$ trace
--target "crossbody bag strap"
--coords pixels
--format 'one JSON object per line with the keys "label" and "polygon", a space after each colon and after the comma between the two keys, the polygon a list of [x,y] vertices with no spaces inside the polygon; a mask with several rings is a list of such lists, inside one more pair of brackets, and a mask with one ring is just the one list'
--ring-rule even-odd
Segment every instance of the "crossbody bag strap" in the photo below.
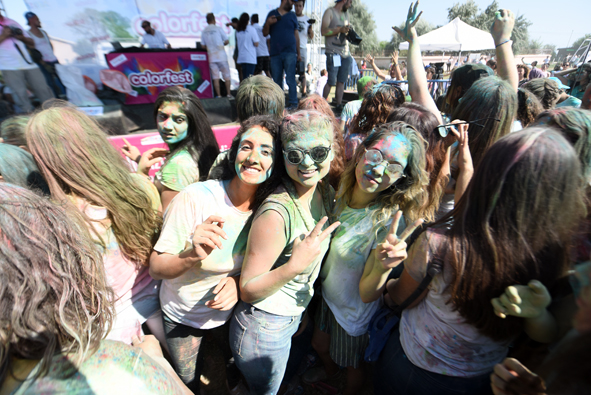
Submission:
{"label": "crossbody bag strap", "polygon": [[418,287],[414,290],[412,294],[407,297],[405,301],[395,308],[393,312],[396,314],[400,313],[415,301],[427,288],[430,284],[435,275],[441,272],[443,266],[443,262],[438,256],[434,256],[428,266],[426,275],[421,282]]}
{"label": "crossbody bag strap", "polygon": [[34,62],[29,62],[25,56],[24,55],[19,46],[18,46],[16,42],[13,42],[13,43],[15,47],[18,51],[26,63],[30,65],[34,64]]}

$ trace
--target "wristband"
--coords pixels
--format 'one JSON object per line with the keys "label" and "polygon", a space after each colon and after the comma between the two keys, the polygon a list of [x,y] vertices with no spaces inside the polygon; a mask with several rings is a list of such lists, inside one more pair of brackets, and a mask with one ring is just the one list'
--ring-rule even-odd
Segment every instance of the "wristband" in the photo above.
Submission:
{"label": "wristband", "polygon": [[502,42],[496,45],[495,44],[495,48],[498,48],[500,46],[513,41],[510,39],[507,40]]}
{"label": "wristband", "polygon": [[139,162],[141,159],[142,155],[140,154],[139,154],[134,161],[137,163],[139,163]]}

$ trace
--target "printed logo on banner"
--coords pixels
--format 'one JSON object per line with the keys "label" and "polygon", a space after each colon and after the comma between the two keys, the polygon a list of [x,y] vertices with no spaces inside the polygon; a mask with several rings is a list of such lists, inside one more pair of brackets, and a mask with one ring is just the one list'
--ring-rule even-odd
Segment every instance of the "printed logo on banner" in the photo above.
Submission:
{"label": "printed logo on banner", "polygon": [[144,138],[141,141],[141,146],[158,144],[164,143],[164,142],[160,135],[156,135]]}
{"label": "printed logo on banner", "polygon": [[194,61],[205,61],[206,59],[206,55],[204,54],[191,54],[190,58]]}
{"label": "printed logo on banner", "polygon": [[120,65],[128,60],[124,53],[114,58],[110,61],[110,63],[112,67],[116,67]]}
{"label": "printed logo on banner", "polygon": [[161,72],[155,72],[147,70],[141,73],[133,73],[129,74],[128,78],[132,86],[138,87],[155,86],[187,84],[193,84],[194,82],[193,74],[188,70],[177,72],[167,69],[166,69]]}
{"label": "printed logo on banner", "polygon": [[210,84],[211,83],[207,80],[205,80],[199,87],[198,89],[197,89],[199,93],[203,93],[207,88]]}

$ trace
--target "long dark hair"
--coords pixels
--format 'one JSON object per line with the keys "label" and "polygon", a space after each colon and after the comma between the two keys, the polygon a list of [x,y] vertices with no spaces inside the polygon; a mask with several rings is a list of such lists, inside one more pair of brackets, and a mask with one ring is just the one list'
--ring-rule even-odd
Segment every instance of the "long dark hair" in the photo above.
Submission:
{"label": "long dark hair", "polygon": [[199,170],[200,180],[206,180],[209,171],[216,158],[219,153],[219,147],[204,109],[199,99],[189,90],[178,86],[175,86],[164,89],[159,95],[154,105],[154,119],[157,120],[158,112],[164,102],[173,102],[178,104],[188,118],[188,133],[186,138],[173,146],[169,146],[170,152],[166,158],[170,158],[183,149],[187,149],[190,154],[197,165]]}
{"label": "long dark hair", "polygon": [[531,279],[537,279],[550,289],[569,266],[569,249],[574,231],[584,213],[583,186],[578,158],[573,148],[559,132],[548,128],[530,128],[504,137],[494,144],[484,156],[463,196],[454,210],[437,223],[441,224],[453,217],[454,222],[448,233],[449,238],[447,253],[454,274],[450,285],[451,302],[466,322],[476,327],[480,333],[498,341],[510,340],[523,330],[523,319],[516,317],[499,318],[494,313],[490,300],[504,293],[507,286],[515,284],[526,285]]}
{"label": "long dark hair", "polygon": [[282,152],[282,145],[279,130],[280,122],[275,116],[269,115],[263,116],[254,116],[242,122],[237,134],[232,141],[232,143],[227,155],[217,167],[213,168],[210,175],[209,179],[226,180],[230,180],[237,176],[235,165],[238,150],[242,135],[255,126],[260,126],[266,129],[273,138],[274,145],[273,168],[271,176],[264,182],[259,185],[255,194],[254,201],[250,208],[254,213],[262,203],[281,183],[282,178],[285,174],[285,170]]}
{"label": "long dark hair", "polygon": [[242,13],[239,19],[238,25],[236,30],[239,32],[241,31],[245,31],[249,23],[250,19],[249,14],[247,13]]}
{"label": "long dark hair", "polygon": [[408,124],[414,127],[421,135],[427,143],[426,152],[426,165],[425,169],[429,175],[429,184],[427,188],[428,197],[425,201],[425,217],[429,220],[433,220],[448,181],[448,176],[442,173],[441,170],[446,160],[447,148],[444,138],[439,135],[436,130],[439,123],[435,115],[422,105],[415,103],[403,103],[400,107],[394,110],[387,119],[388,123],[396,121],[400,121]]}

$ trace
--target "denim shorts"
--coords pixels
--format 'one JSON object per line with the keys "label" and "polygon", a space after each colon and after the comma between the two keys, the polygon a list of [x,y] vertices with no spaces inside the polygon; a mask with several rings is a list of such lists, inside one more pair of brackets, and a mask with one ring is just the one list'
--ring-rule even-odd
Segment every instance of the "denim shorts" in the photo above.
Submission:
{"label": "denim shorts", "polygon": [[334,60],[333,58],[334,54],[326,54],[327,59],[326,63],[327,65],[328,79],[327,83],[331,86],[335,86],[337,82],[346,83],[348,78],[351,64],[351,57],[341,57],[341,67],[334,67]]}

